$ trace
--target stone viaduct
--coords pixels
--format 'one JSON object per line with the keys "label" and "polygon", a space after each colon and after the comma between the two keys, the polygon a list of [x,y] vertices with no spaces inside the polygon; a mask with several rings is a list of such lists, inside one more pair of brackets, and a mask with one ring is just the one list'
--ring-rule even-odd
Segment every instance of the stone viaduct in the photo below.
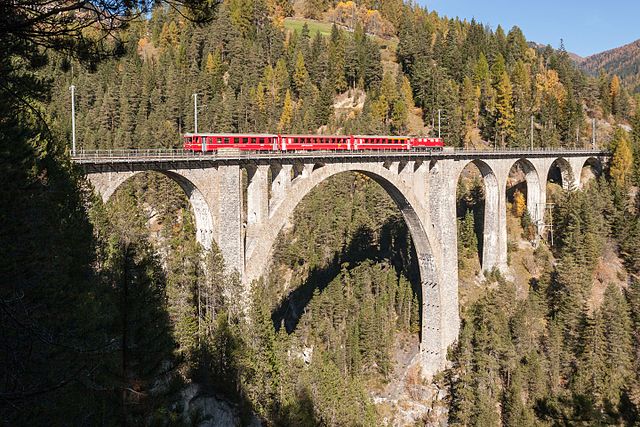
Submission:
{"label": "stone viaduct", "polygon": [[146,171],[158,171],[175,180],[189,198],[195,216],[198,241],[208,250],[215,241],[223,256],[227,270],[239,272],[246,290],[268,269],[278,234],[302,199],[321,182],[339,173],[354,172],[364,174],[379,183],[393,199],[404,216],[416,250],[421,279],[422,301],[422,319],[420,349],[425,372],[430,375],[445,366],[447,347],[457,339],[459,328],[456,199],[457,183],[464,168],[471,163],[477,166],[484,180],[485,198],[482,269],[507,269],[507,205],[506,186],[510,171],[517,165],[527,183],[527,209],[538,225],[542,224],[546,199],[546,184],[552,167],[559,169],[563,188],[569,190],[581,187],[582,168],[588,165],[601,170],[608,157],[608,153],[592,150],[539,150],[535,151],[483,151],[403,152],[377,153],[372,152],[240,153],[236,152],[198,155],[175,151],[155,152],[85,153],[74,158],[84,169],[95,189],[106,202],[121,184],[134,175]]}

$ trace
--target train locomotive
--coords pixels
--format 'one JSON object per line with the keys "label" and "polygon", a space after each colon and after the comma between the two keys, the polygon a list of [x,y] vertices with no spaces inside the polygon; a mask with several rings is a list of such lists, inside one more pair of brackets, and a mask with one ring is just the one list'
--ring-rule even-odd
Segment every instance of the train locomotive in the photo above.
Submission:
{"label": "train locomotive", "polygon": [[333,136],[329,135],[291,135],[269,134],[224,134],[202,133],[186,133],[184,137],[184,149],[193,152],[215,152],[221,149],[236,149],[242,151],[267,151],[271,152],[306,151],[389,151],[404,150],[441,151],[444,145],[441,138],[402,136],[348,135]]}

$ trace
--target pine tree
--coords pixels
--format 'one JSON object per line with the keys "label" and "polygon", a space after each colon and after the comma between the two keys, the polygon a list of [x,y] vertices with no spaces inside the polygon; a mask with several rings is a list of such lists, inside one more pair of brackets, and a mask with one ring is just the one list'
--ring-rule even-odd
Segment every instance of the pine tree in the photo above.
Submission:
{"label": "pine tree", "polygon": [[603,318],[601,313],[598,311],[592,315],[586,317],[586,324],[581,338],[582,344],[582,350],[577,365],[574,381],[572,388],[576,394],[580,395],[588,401],[595,407],[602,408],[604,402],[607,385],[606,368],[608,355],[607,354],[607,345],[605,335],[605,327]]}
{"label": "pine tree", "polygon": [[332,27],[329,46],[329,78],[334,84],[335,91],[341,93],[347,90],[348,86],[345,76],[346,76],[346,46],[343,33],[339,31],[335,23]]}
{"label": "pine tree", "polygon": [[620,402],[620,396],[633,374],[633,360],[632,323],[628,304],[620,290],[610,284],[605,291],[603,303],[601,308],[605,331],[607,359],[606,360],[607,370],[604,394],[604,399],[616,408]]}
{"label": "pine tree", "polygon": [[316,99],[315,111],[316,127],[327,125],[331,121],[334,112],[333,95],[333,91],[334,89],[331,82],[325,79],[321,85],[319,95]]}

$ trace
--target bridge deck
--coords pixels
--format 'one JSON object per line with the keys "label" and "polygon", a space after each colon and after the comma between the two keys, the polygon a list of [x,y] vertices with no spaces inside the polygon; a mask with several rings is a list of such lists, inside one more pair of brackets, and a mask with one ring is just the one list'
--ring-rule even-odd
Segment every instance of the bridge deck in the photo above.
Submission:
{"label": "bridge deck", "polygon": [[236,151],[226,152],[194,153],[178,149],[108,150],[94,150],[78,152],[72,159],[76,163],[85,164],[144,163],[186,162],[218,161],[223,162],[237,162],[257,160],[328,159],[352,159],[375,160],[400,158],[404,159],[411,158],[419,159],[424,158],[442,159],[447,158],[505,158],[528,157],[564,157],[587,156],[610,156],[609,151],[593,149],[571,149],[543,148],[528,150],[518,148],[487,150],[476,150],[456,148],[455,149],[436,152],[426,151],[387,150],[365,151],[304,151],[244,152]]}

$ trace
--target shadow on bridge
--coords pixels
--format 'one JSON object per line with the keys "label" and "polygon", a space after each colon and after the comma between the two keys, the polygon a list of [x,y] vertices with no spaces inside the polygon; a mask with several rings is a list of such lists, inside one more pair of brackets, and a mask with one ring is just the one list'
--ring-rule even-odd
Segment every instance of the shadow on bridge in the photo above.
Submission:
{"label": "shadow on bridge", "polygon": [[382,262],[387,261],[394,267],[398,275],[402,274],[409,279],[414,294],[416,294],[420,305],[422,304],[422,297],[420,289],[420,279],[416,253],[407,227],[403,217],[399,214],[388,219],[383,225],[380,231],[379,244],[375,244],[375,232],[368,227],[362,226],[358,228],[349,242],[341,252],[335,252],[332,257],[324,266],[313,268],[303,283],[288,294],[272,312],[272,320],[276,331],[284,326],[287,333],[292,334],[297,327],[316,291],[322,292],[334,279],[340,275],[343,267],[352,268],[365,261]]}

